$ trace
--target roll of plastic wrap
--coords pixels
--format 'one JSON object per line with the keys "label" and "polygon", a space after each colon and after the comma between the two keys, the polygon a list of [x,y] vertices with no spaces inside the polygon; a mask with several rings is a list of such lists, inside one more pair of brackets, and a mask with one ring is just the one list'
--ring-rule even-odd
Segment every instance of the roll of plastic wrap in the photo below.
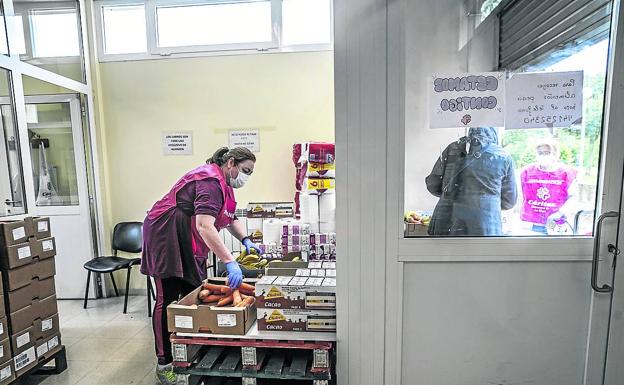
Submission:
{"label": "roll of plastic wrap", "polygon": [[266,244],[274,243],[277,244],[281,244],[282,228],[282,221],[279,219],[264,219],[263,226],[263,242]]}
{"label": "roll of plastic wrap", "polygon": [[319,196],[319,222],[323,222],[327,223],[331,222],[335,222],[336,200],[336,194],[323,194]]}
{"label": "roll of plastic wrap", "polygon": [[319,214],[319,196],[315,195],[302,194],[300,197],[300,219],[302,223],[317,223],[320,221]]}
{"label": "roll of plastic wrap", "polygon": [[336,227],[335,222],[331,221],[333,222],[320,222],[320,233],[335,233],[336,231]]}

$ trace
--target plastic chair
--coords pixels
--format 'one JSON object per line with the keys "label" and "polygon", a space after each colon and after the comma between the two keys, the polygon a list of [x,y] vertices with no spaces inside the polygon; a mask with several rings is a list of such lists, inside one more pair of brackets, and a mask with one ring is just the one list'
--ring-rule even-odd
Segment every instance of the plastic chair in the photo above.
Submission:
{"label": "plastic chair", "polygon": [[[86,287],[83,307],[86,309],[87,305],[90,281],[92,272],[100,274],[105,273],[110,274],[111,279],[116,296],[120,296],[114,279],[113,272],[123,269],[127,269],[126,281],[126,285],[123,314],[127,313],[128,294],[130,281],[130,275],[132,267],[141,263],[141,258],[123,258],[117,256],[117,252],[121,251],[129,253],[140,253],[142,250],[142,222],[121,222],[114,226],[112,244],[113,256],[106,256],[98,257],[84,264],[84,268],[88,271]],[[148,275],[147,280],[148,312],[148,317],[151,317],[151,300],[154,295],[154,291],[152,287],[150,278]]]}

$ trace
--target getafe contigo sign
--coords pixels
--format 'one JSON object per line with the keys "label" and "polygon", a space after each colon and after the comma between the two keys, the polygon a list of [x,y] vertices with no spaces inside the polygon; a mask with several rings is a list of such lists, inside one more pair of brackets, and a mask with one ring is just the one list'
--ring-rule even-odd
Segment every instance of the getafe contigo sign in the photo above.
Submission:
{"label": "getafe contigo sign", "polygon": [[430,128],[446,128],[483,126],[502,127],[505,119],[504,108],[505,86],[505,73],[487,73],[450,75],[433,75],[430,80],[429,107],[430,114],[429,123]]}

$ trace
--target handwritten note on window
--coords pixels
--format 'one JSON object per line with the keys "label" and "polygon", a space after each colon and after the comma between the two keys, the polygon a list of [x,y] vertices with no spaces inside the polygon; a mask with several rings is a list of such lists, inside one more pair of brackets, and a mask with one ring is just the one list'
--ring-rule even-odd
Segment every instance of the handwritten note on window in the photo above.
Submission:
{"label": "handwritten note on window", "polygon": [[429,124],[430,128],[445,128],[485,126],[502,127],[504,123],[505,73],[484,73],[449,75],[434,74],[430,80],[429,110],[430,114]]}
{"label": "handwritten note on window", "polygon": [[544,128],[557,127],[567,127],[574,124],[581,124],[583,112],[583,71],[577,71],[573,72],[550,72],[519,74],[515,74],[507,80],[506,91],[506,100],[507,108],[505,121],[507,129]]}

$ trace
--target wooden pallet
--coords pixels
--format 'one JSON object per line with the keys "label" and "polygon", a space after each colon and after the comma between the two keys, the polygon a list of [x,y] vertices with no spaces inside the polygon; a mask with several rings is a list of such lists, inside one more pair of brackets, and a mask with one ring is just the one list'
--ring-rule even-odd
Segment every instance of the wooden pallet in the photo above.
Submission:
{"label": "wooden pallet", "polygon": [[[174,367],[175,372],[180,375],[226,378],[240,378],[244,384],[255,384],[259,379],[268,380],[313,381],[328,381],[332,379],[330,362],[323,370],[314,370],[315,360],[314,350],[292,350],[280,348],[265,349],[253,352],[254,357],[245,357],[245,350],[232,346],[217,346],[207,346],[201,353],[196,361],[187,367]],[[252,349],[256,347],[247,347]]]}
{"label": "wooden pallet", "polygon": [[[60,374],[67,369],[67,365],[66,350],[64,345],[61,345],[58,351],[47,358],[40,361],[37,366],[24,373],[11,384],[19,385],[33,383],[27,380],[29,376],[38,375],[45,375]],[[52,361],[54,361],[54,366],[45,366]]]}

